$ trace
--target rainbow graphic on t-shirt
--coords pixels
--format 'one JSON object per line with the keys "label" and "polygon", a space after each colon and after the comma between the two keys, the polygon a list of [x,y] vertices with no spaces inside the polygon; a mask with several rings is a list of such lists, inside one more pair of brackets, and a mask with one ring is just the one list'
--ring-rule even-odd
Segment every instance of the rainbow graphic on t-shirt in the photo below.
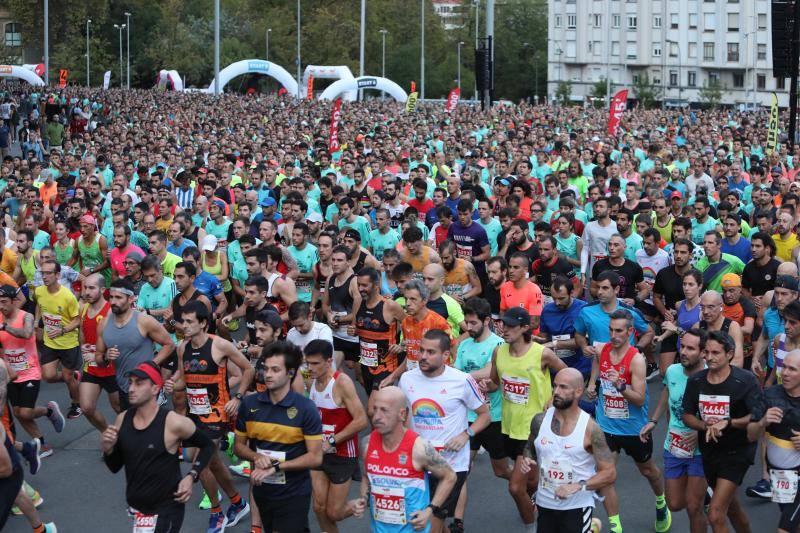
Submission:
{"label": "rainbow graphic on t-shirt", "polygon": [[428,398],[422,398],[415,401],[412,405],[412,416],[423,418],[442,418],[445,416],[445,412],[439,404],[433,400]]}

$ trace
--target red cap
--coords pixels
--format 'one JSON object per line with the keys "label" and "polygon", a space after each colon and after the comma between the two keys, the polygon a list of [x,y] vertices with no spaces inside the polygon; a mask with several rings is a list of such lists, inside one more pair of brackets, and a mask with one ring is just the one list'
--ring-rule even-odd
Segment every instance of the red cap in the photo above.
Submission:
{"label": "red cap", "polygon": [[147,361],[142,363],[141,363],[127,374],[129,376],[135,376],[142,379],[148,379],[161,388],[164,383],[159,367],[152,361]]}

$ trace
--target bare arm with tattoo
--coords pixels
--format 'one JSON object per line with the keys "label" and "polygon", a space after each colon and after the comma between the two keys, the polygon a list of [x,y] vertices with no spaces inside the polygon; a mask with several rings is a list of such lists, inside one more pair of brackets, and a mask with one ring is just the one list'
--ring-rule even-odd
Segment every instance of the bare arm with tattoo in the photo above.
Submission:
{"label": "bare arm with tattoo", "polygon": [[596,474],[586,481],[586,489],[594,491],[609,485],[613,484],[616,479],[616,472],[614,455],[609,448],[604,433],[596,422],[590,420],[587,428],[587,432],[590,436],[590,440],[589,445],[586,449],[592,453],[596,463]]}
{"label": "bare arm with tattoo", "polygon": [[30,338],[34,332],[34,320],[31,314],[20,310],[24,315],[22,328],[11,327],[7,321],[3,327],[4,331],[17,338],[26,339]]}
{"label": "bare arm with tattoo", "polygon": [[[544,418],[544,412],[535,415],[531,421],[530,432],[529,436],[523,450],[523,461],[521,469],[524,473],[528,473],[535,465],[537,460],[536,451],[534,443],[539,431]],[[558,423],[556,418],[553,417],[554,422]]]}

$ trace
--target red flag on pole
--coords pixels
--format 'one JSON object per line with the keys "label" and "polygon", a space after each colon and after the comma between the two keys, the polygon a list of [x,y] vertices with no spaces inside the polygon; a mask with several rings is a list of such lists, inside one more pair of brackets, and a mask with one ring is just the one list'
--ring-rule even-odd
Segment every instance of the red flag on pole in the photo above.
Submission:
{"label": "red flag on pole", "polygon": [[329,152],[333,153],[340,150],[340,144],[338,138],[338,132],[341,115],[340,109],[341,107],[341,98],[337,98],[333,105],[329,137]]}
{"label": "red flag on pole", "polygon": [[449,93],[446,104],[446,111],[449,113],[453,111],[456,107],[460,96],[460,88],[453,88]]}
{"label": "red flag on pole", "polygon": [[416,92],[416,85],[415,81],[412,80],[411,83],[411,91],[409,92]]}
{"label": "red flag on pole", "polygon": [[313,91],[314,77],[310,75],[309,74],[307,85],[307,99],[312,101],[313,97]]}
{"label": "red flag on pole", "polygon": [[613,136],[617,134],[621,118],[627,106],[627,99],[628,89],[623,89],[616,93],[610,102],[610,113],[608,123],[608,133]]}
{"label": "red flag on pole", "polygon": [[60,69],[59,72],[59,83],[58,88],[62,88],[66,87],[68,81],[69,71],[66,69]]}

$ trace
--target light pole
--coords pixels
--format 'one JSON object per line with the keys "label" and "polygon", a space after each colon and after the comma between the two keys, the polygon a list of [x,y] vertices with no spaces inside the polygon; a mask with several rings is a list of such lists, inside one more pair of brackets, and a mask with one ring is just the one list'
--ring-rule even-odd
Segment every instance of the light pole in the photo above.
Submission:
{"label": "light pole", "polygon": [[671,46],[674,44],[676,46],[678,59],[678,74],[677,78],[678,86],[678,94],[679,104],[682,100],[682,82],[681,84],[682,77],[681,73],[682,69],[682,63],[681,50],[679,42],[675,41],[667,40],[667,44]]}
{"label": "light pole", "polygon": [[220,84],[220,75],[219,77],[220,66],[220,0],[214,0],[214,71],[215,75],[214,88],[214,94],[219,95],[221,91]]}
{"label": "light pole", "polygon": [[381,76],[385,78],[385,53],[386,35],[388,34],[388,30],[382,28],[379,32],[382,38],[382,65]]}
{"label": "light pole", "polygon": [[86,24],[86,84],[88,88],[90,85],[90,29],[91,19],[87,19]]}
{"label": "light pole", "polygon": [[[365,42],[366,8],[366,0],[361,0],[360,7],[360,40],[359,47],[360,45],[359,54],[359,77],[364,77],[364,64]],[[359,90],[358,97],[360,102],[363,98],[363,90]]]}
{"label": "light pole", "polygon": [[465,43],[462,41],[458,43],[457,50],[457,85],[460,94],[461,86],[461,48]]}
{"label": "light pole", "polygon": [[126,28],[126,24],[118,25],[114,23],[114,28],[118,30],[119,34],[119,61],[120,83],[120,87],[123,87],[123,56],[122,35],[122,31]]}
{"label": "light pole", "polygon": [[126,32],[126,44],[127,56],[126,79],[126,83],[127,89],[130,89],[130,26],[131,28],[130,21],[131,12],[125,12],[126,22],[127,27]]}
{"label": "light pole", "polygon": [[421,44],[420,67],[420,99],[424,100],[425,96],[425,0],[420,0],[421,10]]}
{"label": "light pole", "polygon": [[271,28],[268,28],[265,33],[266,39],[266,60],[269,61],[269,40],[270,34],[272,30]]}
{"label": "light pole", "polygon": [[44,57],[45,75],[44,82],[45,80],[45,85],[49,85],[49,0],[44,0]]}
{"label": "light pole", "polygon": [[296,60],[297,66],[297,71],[298,91],[297,98],[300,99],[301,73],[301,8],[301,4],[300,0],[297,0],[297,56]]}
{"label": "light pole", "polygon": [[[479,49],[478,48],[479,40],[479,22],[480,4],[480,0],[474,0],[473,6],[475,9],[475,50]],[[478,102],[477,76],[474,87],[475,95],[475,101]]]}

